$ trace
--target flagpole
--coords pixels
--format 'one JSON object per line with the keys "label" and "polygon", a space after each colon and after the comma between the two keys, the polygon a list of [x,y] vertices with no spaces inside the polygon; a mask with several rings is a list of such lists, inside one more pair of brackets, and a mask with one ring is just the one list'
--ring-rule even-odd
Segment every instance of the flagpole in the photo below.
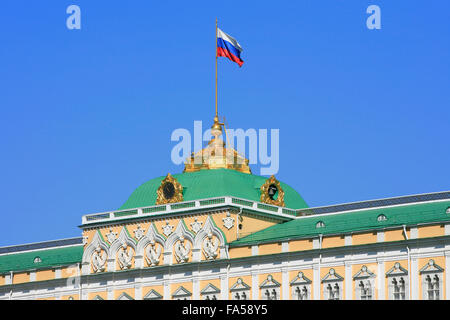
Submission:
{"label": "flagpole", "polygon": [[218,68],[217,67],[217,28],[218,22],[216,17],[215,39],[215,117],[218,117],[218,106],[217,101],[218,91],[217,87],[218,87],[217,83],[218,79],[217,72]]}

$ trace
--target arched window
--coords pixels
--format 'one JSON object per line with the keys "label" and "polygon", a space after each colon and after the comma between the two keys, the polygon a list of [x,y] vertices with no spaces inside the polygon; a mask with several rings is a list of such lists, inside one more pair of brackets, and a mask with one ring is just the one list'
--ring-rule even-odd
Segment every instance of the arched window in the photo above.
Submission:
{"label": "arched window", "polygon": [[378,223],[379,222],[388,220],[387,219],[387,218],[384,214],[380,214],[377,218]]}
{"label": "arched window", "polygon": [[325,227],[325,223],[322,221],[318,221],[316,224],[316,228],[321,228]]}

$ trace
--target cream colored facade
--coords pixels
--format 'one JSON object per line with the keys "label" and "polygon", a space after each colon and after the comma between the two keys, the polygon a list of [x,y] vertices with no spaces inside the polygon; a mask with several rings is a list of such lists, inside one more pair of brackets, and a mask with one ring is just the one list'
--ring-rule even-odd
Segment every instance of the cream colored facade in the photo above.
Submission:
{"label": "cream colored facade", "polygon": [[[450,241],[450,222],[420,223],[336,234],[319,234],[315,236],[284,239],[280,241],[263,240],[258,243],[233,245],[237,239],[294,219],[308,219],[308,216],[292,217],[283,213],[283,207],[274,207],[277,211],[260,209],[255,201],[250,208],[234,205],[233,197],[224,197],[223,201],[200,206],[200,200],[188,209],[168,206],[165,213],[143,213],[145,208],[139,208],[134,216],[115,216],[111,213],[103,214],[103,219],[89,219],[97,215],[83,216],[83,235],[74,246],[83,247],[81,261],[67,265],[57,265],[44,269],[3,272],[0,277],[0,299],[151,299],[304,299],[319,300],[332,299],[347,300],[370,299],[382,300],[397,299],[430,299],[449,299]],[[450,199],[445,198],[421,203],[448,203]],[[318,215],[321,217],[348,213],[344,211]],[[400,205],[406,210],[418,203],[412,202]],[[37,257],[43,249],[32,249],[24,252],[35,252]],[[0,257],[17,253],[13,250],[9,253],[1,253]],[[381,206],[387,210],[391,206]]]}

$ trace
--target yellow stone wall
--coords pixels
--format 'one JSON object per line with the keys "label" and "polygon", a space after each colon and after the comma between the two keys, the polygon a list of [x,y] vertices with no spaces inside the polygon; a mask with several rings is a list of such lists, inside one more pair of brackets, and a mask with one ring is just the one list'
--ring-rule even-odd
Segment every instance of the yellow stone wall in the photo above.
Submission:
{"label": "yellow stone wall", "polygon": [[55,279],[55,274],[54,270],[41,270],[36,272],[36,281],[43,281],[48,280]]}
{"label": "yellow stone wall", "polygon": [[18,284],[23,283],[30,282],[30,274],[27,272],[23,272],[25,273],[14,273],[13,276],[13,284]]}
{"label": "yellow stone wall", "polygon": [[432,225],[430,226],[424,226],[418,227],[418,237],[421,238],[435,237],[444,235],[444,226],[442,225]]}
{"label": "yellow stone wall", "polygon": [[352,245],[362,245],[366,244],[375,243],[377,242],[377,233],[375,232],[364,232],[366,233],[361,233],[353,234],[352,237]]}
{"label": "yellow stone wall", "polygon": [[299,240],[290,240],[289,243],[289,251],[292,252],[300,251],[311,250],[313,249],[313,246],[312,239],[303,239]]}
{"label": "yellow stone wall", "polygon": [[345,245],[345,237],[343,236],[329,236],[331,237],[324,236],[322,239],[322,248],[325,248],[340,247]]}

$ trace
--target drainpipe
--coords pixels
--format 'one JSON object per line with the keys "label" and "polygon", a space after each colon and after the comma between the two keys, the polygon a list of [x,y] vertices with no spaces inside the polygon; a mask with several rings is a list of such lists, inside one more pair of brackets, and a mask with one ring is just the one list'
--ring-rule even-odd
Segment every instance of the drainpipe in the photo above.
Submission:
{"label": "drainpipe", "polygon": [[242,214],[243,207],[240,207],[240,211],[237,214],[236,229],[236,235],[238,241],[239,238],[239,220],[240,214]]}
{"label": "drainpipe", "polygon": [[321,282],[321,265],[322,255],[321,251],[322,247],[322,240],[323,234],[319,234],[319,263],[318,267],[319,279],[319,300],[320,300]]}
{"label": "drainpipe", "polygon": [[[227,264],[226,273],[227,287],[229,286],[229,275],[230,265],[229,263]],[[229,296],[227,294],[227,299],[226,299],[227,301]],[[229,289],[228,287],[228,291],[229,293]]]}
{"label": "drainpipe", "polygon": [[12,300],[13,284],[13,271],[10,271],[10,277],[11,285],[11,289],[9,295],[9,300]]}
{"label": "drainpipe", "polygon": [[[412,298],[411,293],[412,293],[412,289],[411,272],[410,254],[410,249],[408,245],[406,245],[408,262],[408,269],[409,287],[409,297],[410,301]],[[409,240],[408,237],[406,230],[406,225],[403,225],[403,229],[404,235],[406,240]]]}

